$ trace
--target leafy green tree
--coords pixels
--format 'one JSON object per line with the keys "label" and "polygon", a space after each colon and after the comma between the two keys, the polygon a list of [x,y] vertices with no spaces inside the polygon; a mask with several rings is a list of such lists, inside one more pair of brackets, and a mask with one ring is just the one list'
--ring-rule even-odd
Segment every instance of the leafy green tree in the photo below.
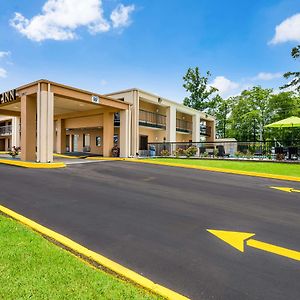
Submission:
{"label": "leafy green tree", "polygon": [[212,100],[209,104],[209,106],[208,113],[216,117],[216,135],[220,138],[226,138],[227,136],[228,126],[229,122],[228,121],[229,115],[231,111],[231,99],[227,99],[227,100],[223,99],[221,96],[217,94]]}
{"label": "leafy green tree", "polygon": [[[271,112],[271,117],[270,122],[274,122],[293,116],[300,116],[300,97],[294,92],[280,92],[282,93],[272,95],[270,99],[269,108]],[[272,129],[268,129],[268,137],[272,139],[276,139],[281,141],[286,144],[290,144],[292,135],[293,135],[295,139],[300,139],[300,130],[297,128],[292,129],[288,128],[282,129],[277,129],[279,128],[274,129],[270,128]]]}
{"label": "leafy green tree", "polygon": [[231,136],[239,140],[262,140],[266,138],[264,126],[269,123],[271,111],[270,112],[269,104],[272,92],[272,89],[264,89],[260,86],[256,86],[250,90],[246,90],[242,92],[240,96],[234,97],[232,100],[232,110],[230,120],[231,124],[231,128],[230,132]]}
{"label": "leafy green tree", "polygon": [[210,98],[212,94],[218,91],[217,89],[208,85],[208,82],[211,75],[209,71],[206,72],[206,76],[201,76],[198,66],[194,68],[189,68],[186,74],[183,78],[184,82],[183,86],[190,95],[184,99],[183,103],[187,106],[198,110],[203,111],[209,108],[211,100]]}
{"label": "leafy green tree", "polygon": [[[300,72],[298,71],[294,71],[296,72],[288,72],[284,74],[284,77],[289,80],[291,81],[280,88],[282,89],[285,89],[291,87],[295,87],[295,88],[299,93],[300,91]],[[291,52],[291,56],[295,59],[299,58],[300,56],[300,45],[294,47]]]}

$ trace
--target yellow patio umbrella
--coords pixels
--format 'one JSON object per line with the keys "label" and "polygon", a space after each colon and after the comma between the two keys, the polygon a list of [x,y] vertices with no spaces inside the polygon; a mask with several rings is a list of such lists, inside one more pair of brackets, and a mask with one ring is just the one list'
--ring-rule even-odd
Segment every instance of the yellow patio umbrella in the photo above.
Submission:
{"label": "yellow patio umbrella", "polygon": [[288,118],[266,125],[265,128],[281,128],[286,127],[284,128],[300,127],[300,118],[298,117],[293,116]]}
{"label": "yellow patio umbrella", "polygon": [[[291,128],[300,127],[300,118],[298,117],[293,116],[288,118],[266,125],[265,128]],[[292,144],[293,142],[293,137],[294,133],[292,129],[292,131]]]}

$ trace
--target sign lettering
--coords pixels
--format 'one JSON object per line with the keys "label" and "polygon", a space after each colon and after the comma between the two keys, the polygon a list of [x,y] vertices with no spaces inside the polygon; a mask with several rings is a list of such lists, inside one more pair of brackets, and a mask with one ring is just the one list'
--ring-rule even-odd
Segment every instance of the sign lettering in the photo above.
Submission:
{"label": "sign lettering", "polygon": [[0,94],[0,104],[3,104],[12,102],[16,100],[17,100],[17,94],[16,89],[12,90],[11,90]]}

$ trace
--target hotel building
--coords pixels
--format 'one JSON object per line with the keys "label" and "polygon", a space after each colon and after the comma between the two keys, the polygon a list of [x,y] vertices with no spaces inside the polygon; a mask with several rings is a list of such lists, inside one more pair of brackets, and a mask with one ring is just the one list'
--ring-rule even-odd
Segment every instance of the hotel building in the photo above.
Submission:
{"label": "hotel building", "polygon": [[115,145],[119,148],[120,156],[127,157],[146,154],[148,147],[148,143],[171,142],[198,142],[202,141],[215,142],[215,119],[205,113],[189,108],[185,106],[139,89],[130,89],[105,95],[95,93],[45,80],[40,80],[0,94],[0,151],[6,151],[14,146],[21,147],[21,160],[27,161],[48,162],[53,162],[53,153],[81,152],[100,155],[108,157],[112,155],[112,149]]}

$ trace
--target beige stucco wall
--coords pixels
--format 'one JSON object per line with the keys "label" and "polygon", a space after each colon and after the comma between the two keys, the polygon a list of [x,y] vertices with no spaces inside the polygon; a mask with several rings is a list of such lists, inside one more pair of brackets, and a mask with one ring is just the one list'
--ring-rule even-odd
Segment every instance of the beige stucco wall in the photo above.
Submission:
{"label": "beige stucco wall", "polygon": [[165,130],[153,129],[145,127],[140,126],[139,129],[139,133],[140,135],[144,135],[148,136],[148,142],[163,142],[163,141],[166,136],[166,132]]}
{"label": "beige stucco wall", "polygon": [[84,117],[67,119],[65,121],[65,127],[68,128],[72,129],[81,128],[100,127],[104,126],[103,125],[103,115],[101,114],[102,115],[97,115]]}
{"label": "beige stucco wall", "polygon": [[164,115],[166,115],[166,108],[162,106],[160,106],[147,102],[140,100],[139,107],[140,109]]}
{"label": "beige stucco wall", "polygon": [[178,112],[177,110],[176,117],[177,119],[186,120],[184,121],[192,122],[192,115],[188,115],[181,112]]}
{"label": "beige stucco wall", "polygon": [[190,142],[188,141],[192,140],[192,134],[185,134],[179,133],[177,132],[176,134],[176,138],[177,142]]}
{"label": "beige stucco wall", "polygon": [[12,117],[6,116],[1,116],[0,114],[0,122],[7,121],[11,121],[12,119]]}
{"label": "beige stucco wall", "polygon": [[[68,130],[66,139],[67,137],[68,139],[70,135],[75,135],[75,134],[79,135],[78,144],[78,151],[81,152],[83,151],[83,135],[86,134],[90,134],[90,141],[91,153],[103,155],[103,129],[101,128],[96,130],[90,129],[91,130],[87,129],[83,130],[79,129]],[[96,146],[96,137],[99,136],[100,136],[102,142],[100,147],[98,146]]]}

